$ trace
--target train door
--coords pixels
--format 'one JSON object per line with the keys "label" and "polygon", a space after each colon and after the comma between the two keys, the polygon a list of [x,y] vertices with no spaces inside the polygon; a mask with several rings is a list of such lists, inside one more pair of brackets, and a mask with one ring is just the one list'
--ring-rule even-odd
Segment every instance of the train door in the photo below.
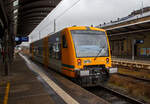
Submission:
{"label": "train door", "polygon": [[69,56],[68,49],[68,45],[67,38],[64,32],[62,35],[62,63],[65,67],[66,64],[67,66],[69,62],[68,61]]}
{"label": "train door", "polygon": [[72,53],[73,55],[71,44],[72,44],[71,41],[71,35],[70,37],[69,33],[66,33],[69,31],[62,31],[61,37],[62,39],[62,47],[61,45],[62,51],[62,73],[68,76],[73,77],[74,77],[74,69],[73,60]]}

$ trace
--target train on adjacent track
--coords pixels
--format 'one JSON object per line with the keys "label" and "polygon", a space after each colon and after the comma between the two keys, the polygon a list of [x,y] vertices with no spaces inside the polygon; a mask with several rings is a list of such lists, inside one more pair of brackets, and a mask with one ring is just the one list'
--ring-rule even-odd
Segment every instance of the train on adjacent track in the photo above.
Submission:
{"label": "train on adjacent track", "polygon": [[110,72],[115,72],[111,65],[111,56],[109,42],[106,31],[102,29],[91,27],[69,27],[53,34],[49,34],[48,36],[44,38],[31,43],[30,46],[30,51],[32,59],[37,61],[45,65],[45,66],[57,71],[75,80],[80,84],[83,86],[93,86],[98,85],[108,80],[109,78]]}

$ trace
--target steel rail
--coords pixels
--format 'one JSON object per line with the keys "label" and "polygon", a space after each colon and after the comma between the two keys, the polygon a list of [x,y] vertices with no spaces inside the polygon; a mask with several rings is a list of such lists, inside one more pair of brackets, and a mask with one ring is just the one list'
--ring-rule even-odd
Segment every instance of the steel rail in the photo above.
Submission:
{"label": "steel rail", "polygon": [[107,91],[112,94],[123,99],[124,100],[132,104],[146,104],[134,98],[130,97],[126,95],[116,91],[108,87],[102,85],[98,86],[100,87],[106,91]]}
{"label": "steel rail", "polygon": [[134,76],[125,74],[117,73],[117,75],[125,77],[134,78],[132,79],[140,80],[141,81],[150,83],[150,79],[142,78],[141,78]]}

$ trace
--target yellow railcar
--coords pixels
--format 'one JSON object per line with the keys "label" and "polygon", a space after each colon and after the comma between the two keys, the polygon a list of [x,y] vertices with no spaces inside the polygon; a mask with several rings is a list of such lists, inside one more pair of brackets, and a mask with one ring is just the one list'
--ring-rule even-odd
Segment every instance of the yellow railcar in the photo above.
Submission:
{"label": "yellow railcar", "polygon": [[32,55],[32,59],[44,64],[44,65],[62,73],[65,75],[74,79],[80,83],[84,86],[90,86],[97,85],[105,81],[109,78],[109,74],[111,66],[111,59],[110,48],[108,38],[105,30],[97,28],[91,27],[70,27],[62,30],[56,33],[50,35],[42,39],[37,41],[30,44],[30,51]]}

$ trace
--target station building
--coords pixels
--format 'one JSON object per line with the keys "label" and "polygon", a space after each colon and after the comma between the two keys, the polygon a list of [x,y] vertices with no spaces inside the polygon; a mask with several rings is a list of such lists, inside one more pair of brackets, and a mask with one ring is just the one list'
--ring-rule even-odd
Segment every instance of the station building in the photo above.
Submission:
{"label": "station building", "polygon": [[105,29],[107,32],[109,37],[111,49],[111,53],[113,57],[122,58],[126,58],[139,59],[150,60],[150,7],[147,7],[142,9],[134,11],[129,15],[125,17],[121,18],[119,18],[115,21],[112,21],[108,23],[101,24],[98,26],[97,27]]}

